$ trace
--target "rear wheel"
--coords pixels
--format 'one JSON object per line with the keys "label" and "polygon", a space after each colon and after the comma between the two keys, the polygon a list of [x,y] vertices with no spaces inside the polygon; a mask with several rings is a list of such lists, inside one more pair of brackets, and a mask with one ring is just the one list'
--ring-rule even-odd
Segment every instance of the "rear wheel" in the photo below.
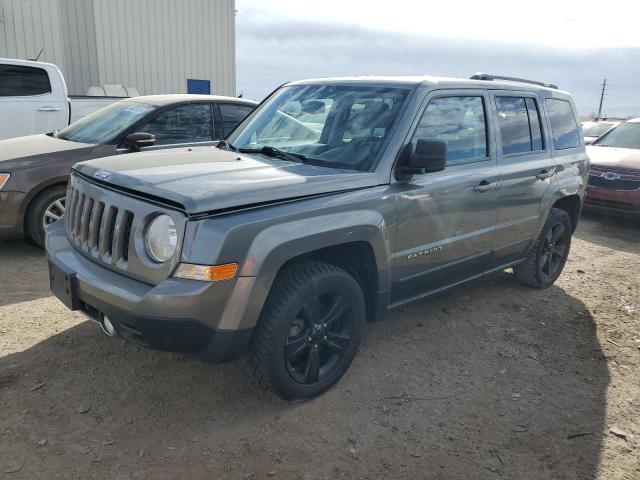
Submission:
{"label": "rear wheel", "polygon": [[296,400],[312,398],[327,390],[339,380],[349,367],[358,350],[365,320],[365,300],[359,284],[349,273],[336,266],[321,261],[306,261],[285,269],[279,274],[272,288],[253,336],[248,361],[254,376],[261,385],[287,400]]}
{"label": "rear wheel", "polygon": [[66,204],[65,202],[66,192],[66,186],[62,185],[49,188],[42,192],[34,199],[29,207],[26,219],[26,230],[30,238],[40,247],[44,247],[45,227],[54,222],[60,220],[64,216]]}
{"label": "rear wheel", "polygon": [[569,254],[573,230],[571,220],[568,214],[563,210],[552,208],[543,228],[535,244],[528,254],[526,262],[516,266],[513,270],[518,280],[527,285],[538,288],[545,288],[553,284],[562,272]]}

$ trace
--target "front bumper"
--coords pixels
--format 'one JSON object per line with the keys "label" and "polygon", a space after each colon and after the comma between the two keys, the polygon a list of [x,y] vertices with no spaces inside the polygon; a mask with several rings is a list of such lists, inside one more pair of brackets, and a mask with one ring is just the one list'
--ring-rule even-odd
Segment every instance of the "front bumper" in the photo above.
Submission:
{"label": "front bumper", "polygon": [[221,362],[235,359],[247,350],[253,328],[243,328],[243,318],[238,318],[233,329],[221,328],[222,325],[230,325],[229,312],[245,312],[234,304],[245,300],[238,298],[238,284],[241,292],[247,291],[246,285],[254,286],[256,279],[235,279],[216,283],[170,278],[155,286],[135,280],[96,264],[75,250],[66,238],[63,222],[57,222],[47,229],[46,250],[49,263],[51,287],[54,294],[72,310],[79,310],[101,325],[106,315],[114,326],[117,335],[136,344],[161,350],[192,354],[206,361]]}
{"label": "front bumper", "polygon": [[586,210],[625,216],[640,217],[640,190],[631,190],[623,191],[587,186],[587,194],[584,207]]}
{"label": "front bumper", "polygon": [[12,191],[0,191],[0,238],[7,239],[16,239],[24,237],[24,226],[23,224],[27,194],[22,192]]}

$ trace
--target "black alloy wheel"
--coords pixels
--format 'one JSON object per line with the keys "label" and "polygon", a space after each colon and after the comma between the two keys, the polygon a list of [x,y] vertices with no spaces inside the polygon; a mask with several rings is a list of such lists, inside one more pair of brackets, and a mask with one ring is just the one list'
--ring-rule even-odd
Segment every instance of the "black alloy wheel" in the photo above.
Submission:
{"label": "black alloy wheel", "polygon": [[548,231],[544,239],[538,261],[538,268],[544,277],[551,278],[556,276],[562,268],[566,259],[566,255],[569,243],[569,234],[565,226],[562,222],[557,222]]}
{"label": "black alloy wheel", "polygon": [[256,382],[285,400],[302,400],[312,398],[324,392],[336,383],[348,369],[359,348],[365,321],[366,307],[364,295],[360,284],[350,273],[335,265],[316,260],[306,260],[286,267],[277,275],[252,336],[251,344],[247,357],[248,363]]}
{"label": "black alloy wheel", "polygon": [[284,354],[287,371],[294,380],[302,384],[313,384],[327,378],[344,357],[352,340],[354,318],[352,309],[345,296],[339,292],[318,292],[318,295],[307,299],[293,321],[284,346]]}
{"label": "black alloy wheel", "polygon": [[561,273],[569,255],[573,229],[571,219],[566,211],[556,208],[552,208],[536,241],[528,253],[525,261],[517,265],[513,268],[516,278],[522,283],[537,288],[545,288],[550,286],[554,283]]}

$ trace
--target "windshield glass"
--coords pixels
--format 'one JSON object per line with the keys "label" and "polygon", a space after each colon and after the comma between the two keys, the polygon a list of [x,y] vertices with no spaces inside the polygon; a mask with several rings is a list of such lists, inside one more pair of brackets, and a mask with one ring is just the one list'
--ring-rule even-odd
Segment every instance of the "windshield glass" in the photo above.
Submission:
{"label": "windshield glass", "polygon": [[94,144],[105,144],[111,142],[124,131],[157,107],[151,105],[129,101],[119,101],[90,114],[75,122],[57,133],[57,137],[62,139],[69,140],[76,142]]}
{"label": "windshield glass", "polygon": [[583,135],[589,137],[598,137],[603,134],[607,132],[608,130],[612,128],[613,124],[606,122],[598,122],[583,126]]}
{"label": "windshield glass", "polygon": [[622,148],[640,149],[640,123],[633,123],[627,122],[620,125],[594,142],[594,145],[607,146]]}
{"label": "windshield glass", "polygon": [[409,89],[380,87],[335,85],[299,85],[285,87],[280,90],[233,132],[228,141],[233,147],[250,151],[271,147],[286,153],[300,156],[307,163],[350,169],[369,171],[374,168],[382,146],[389,136],[409,93]]}

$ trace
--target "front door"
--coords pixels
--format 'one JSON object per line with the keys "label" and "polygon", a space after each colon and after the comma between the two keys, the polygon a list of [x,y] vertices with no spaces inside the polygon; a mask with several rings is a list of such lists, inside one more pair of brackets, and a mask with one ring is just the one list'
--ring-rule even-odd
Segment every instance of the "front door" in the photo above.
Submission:
{"label": "front door", "polygon": [[[148,147],[142,147],[141,151],[157,150],[185,146],[199,146],[213,145],[219,137],[215,130],[219,128],[214,120],[213,108],[215,104],[207,102],[199,102],[197,103],[181,104],[164,108],[143,125],[136,126],[135,131],[149,133],[155,135],[155,145]],[[123,143],[119,148],[128,148]]]}
{"label": "front door", "polygon": [[392,303],[397,304],[456,283],[485,271],[488,267],[493,245],[497,214],[497,201],[501,177],[496,162],[488,94],[482,91],[464,90],[460,91],[434,91],[426,98],[426,105],[412,137],[412,143],[421,138],[447,141],[447,168],[439,172],[416,175],[398,192],[398,226],[394,258],[394,283],[392,293]]}

